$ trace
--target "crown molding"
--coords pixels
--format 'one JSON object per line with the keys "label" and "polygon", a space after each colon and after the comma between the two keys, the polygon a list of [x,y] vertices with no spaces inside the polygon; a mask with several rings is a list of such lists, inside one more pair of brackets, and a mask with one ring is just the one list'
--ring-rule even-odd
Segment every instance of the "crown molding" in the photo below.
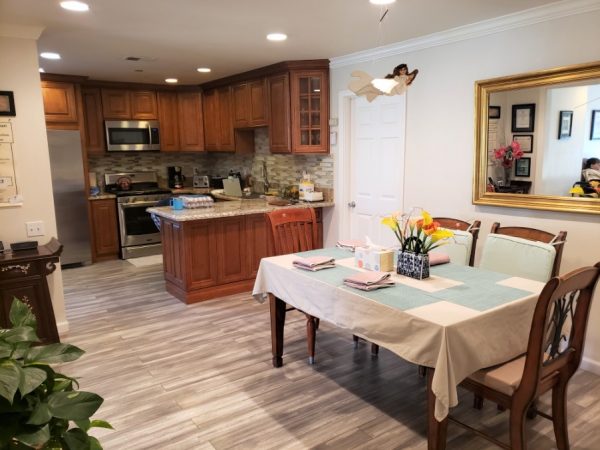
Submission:
{"label": "crown molding", "polygon": [[348,66],[416,51],[466,40],[549,21],[564,17],[600,10],[600,0],[563,0],[552,4],[538,7],[459,27],[387,45],[332,58],[330,64],[331,69]]}
{"label": "crown molding", "polygon": [[25,39],[32,39],[37,40],[40,36],[45,27],[41,26],[17,25],[0,23],[0,37],[18,38]]}

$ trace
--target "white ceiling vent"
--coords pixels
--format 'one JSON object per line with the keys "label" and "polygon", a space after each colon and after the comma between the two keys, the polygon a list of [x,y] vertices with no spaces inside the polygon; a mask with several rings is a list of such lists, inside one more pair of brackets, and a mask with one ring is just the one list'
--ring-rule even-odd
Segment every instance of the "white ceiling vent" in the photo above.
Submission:
{"label": "white ceiling vent", "polygon": [[127,56],[123,58],[123,59],[127,61],[138,62],[153,62],[157,60],[158,59],[154,57],[136,56]]}

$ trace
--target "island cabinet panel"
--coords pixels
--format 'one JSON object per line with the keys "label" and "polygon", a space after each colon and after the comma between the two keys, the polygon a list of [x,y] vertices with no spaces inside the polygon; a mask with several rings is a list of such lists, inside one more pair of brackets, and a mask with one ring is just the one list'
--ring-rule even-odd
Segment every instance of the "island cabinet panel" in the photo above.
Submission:
{"label": "island cabinet panel", "polygon": [[246,237],[248,269],[250,277],[255,277],[257,273],[262,258],[274,255],[272,237],[264,214],[246,216]]}
{"label": "island cabinet panel", "polygon": [[91,201],[92,237],[93,241],[93,260],[97,261],[109,259],[114,259],[118,257],[119,247],[116,201],[115,199],[100,199]]}
{"label": "island cabinet panel", "polygon": [[96,88],[83,87],[81,91],[82,92],[83,114],[85,134],[85,145],[88,155],[104,155],[106,150],[105,143],[105,133],[103,124],[102,105],[100,89]]}
{"label": "island cabinet panel", "polygon": [[78,120],[75,85],[71,83],[47,81],[43,81],[42,86],[43,102],[46,122],[51,124],[60,123],[66,123],[76,124]]}
{"label": "island cabinet panel", "polygon": [[164,152],[176,151],[180,150],[179,140],[178,117],[178,109],[177,92],[166,92],[160,91],[158,94],[158,117],[160,129],[160,149]]}
{"label": "island cabinet panel", "polygon": [[273,76],[268,79],[269,132],[270,149],[272,153],[287,153],[291,152],[290,132],[290,103],[289,76],[287,73],[281,75]]}
{"label": "island cabinet panel", "polygon": [[246,255],[247,251],[246,249],[245,216],[220,219],[214,222],[217,242],[217,279],[219,284],[229,283],[246,279],[248,275]]}
{"label": "island cabinet panel", "polygon": [[179,254],[185,254],[185,265],[184,269],[187,274],[186,285],[188,289],[195,289],[213,286],[217,283],[218,273],[217,264],[218,266],[217,245],[213,221],[203,221],[201,222],[189,222],[184,224],[184,232],[185,238],[184,242],[185,248],[181,250]]}
{"label": "island cabinet panel", "polygon": [[103,118],[111,120],[116,119],[127,120],[132,119],[132,112],[129,91],[125,89],[101,89],[102,98]]}
{"label": "island cabinet panel", "polygon": [[204,138],[203,125],[202,102],[201,94],[198,92],[179,92],[178,97],[179,142],[181,151],[199,152],[204,151]]}
{"label": "island cabinet panel", "polygon": [[184,275],[183,266],[184,262],[180,256],[183,247],[183,231],[180,223],[162,220],[161,227],[161,238],[163,250],[163,261],[165,276],[166,280],[176,285],[181,288],[184,286]]}
{"label": "island cabinet panel", "polygon": [[156,120],[158,116],[157,109],[157,99],[155,91],[135,90],[137,91],[131,91],[131,99],[132,117],[137,120]]}

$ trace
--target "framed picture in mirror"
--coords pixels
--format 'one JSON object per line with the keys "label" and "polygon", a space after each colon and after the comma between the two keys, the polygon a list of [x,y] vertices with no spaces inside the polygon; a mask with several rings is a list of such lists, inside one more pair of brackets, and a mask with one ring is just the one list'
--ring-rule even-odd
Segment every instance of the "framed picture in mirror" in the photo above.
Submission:
{"label": "framed picture in mirror", "polygon": [[563,139],[571,137],[572,127],[573,111],[560,111],[559,116],[559,125],[558,140]]}
{"label": "framed picture in mirror", "polygon": [[513,136],[513,141],[518,143],[520,146],[521,150],[525,153],[532,153],[533,151],[533,135],[529,134],[516,134],[514,135]]}
{"label": "framed picture in mirror", "polygon": [[488,111],[488,118],[491,119],[499,119],[501,116],[501,107],[499,106],[489,106]]}
{"label": "framed picture in mirror", "polygon": [[530,177],[531,173],[531,158],[527,157],[524,157],[519,159],[515,160],[515,177]]}
{"label": "framed picture in mirror", "polygon": [[600,140],[600,110],[592,110],[591,122],[590,135],[590,140]]}
{"label": "framed picture in mirror", "polygon": [[534,132],[535,112],[535,104],[531,103],[529,104],[520,104],[512,105],[512,113],[511,132]]}
{"label": "framed picture in mirror", "polygon": [[12,91],[0,91],[0,116],[15,116],[16,114],[15,109],[14,96]]}

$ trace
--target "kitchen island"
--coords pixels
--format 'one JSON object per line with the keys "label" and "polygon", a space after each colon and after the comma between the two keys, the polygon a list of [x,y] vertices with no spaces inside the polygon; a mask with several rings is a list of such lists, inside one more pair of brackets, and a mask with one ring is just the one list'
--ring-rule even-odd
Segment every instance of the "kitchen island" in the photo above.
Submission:
{"label": "kitchen island", "polygon": [[240,200],[216,202],[212,207],[207,208],[174,210],[170,207],[152,207],[147,210],[160,218],[164,271],[167,291],[175,297],[188,304],[251,290],[261,258],[274,255],[271,234],[267,226],[265,214],[276,209],[298,207],[315,207],[318,225],[318,235],[317,246],[322,248],[322,207],[333,207],[333,202],[303,203],[287,206],[271,206],[263,199],[246,199]]}

